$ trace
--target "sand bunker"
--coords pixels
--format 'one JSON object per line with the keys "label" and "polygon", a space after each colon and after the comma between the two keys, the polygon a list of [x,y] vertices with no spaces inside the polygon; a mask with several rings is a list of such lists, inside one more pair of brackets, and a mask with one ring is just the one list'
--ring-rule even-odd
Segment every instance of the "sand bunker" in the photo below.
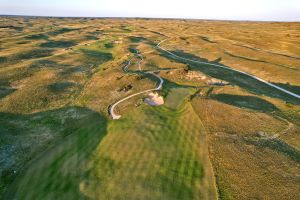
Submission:
{"label": "sand bunker", "polygon": [[157,106],[162,105],[164,104],[164,100],[162,96],[160,96],[156,93],[151,93],[153,92],[149,93],[148,97],[147,98],[146,97],[144,101],[148,104],[152,106]]}

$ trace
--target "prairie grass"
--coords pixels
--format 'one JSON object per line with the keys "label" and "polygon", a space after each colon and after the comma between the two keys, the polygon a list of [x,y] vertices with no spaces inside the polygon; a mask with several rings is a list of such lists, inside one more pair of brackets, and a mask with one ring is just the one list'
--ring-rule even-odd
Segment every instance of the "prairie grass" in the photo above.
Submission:
{"label": "prairie grass", "polygon": [[[158,42],[168,38],[161,46],[181,56],[209,63],[215,63],[250,73],[291,91],[299,94],[300,78],[299,23],[241,22],[191,20],[64,18],[1,17],[0,30],[0,199],[180,199],[243,199],[299,199],[300,101],[241,74],[204,64],[197,64],[174,58],[155,48]],[[143,73],[124,73],[123,68],[137,50],[142,53],[144,60],[141,67],[143,71],[158,71],[164,82],[160,95],[164,97],[166,104],[159,107],[151,107],[143,103],[143,94],[119,104],[115,111],[123,116],[117,121],[109,120],[107,109],[112,103],[137,92],[155,87],[158,78]],[[229,82],[226,86],[208,84],[208,80],[213,78]],[[200,74],[207,79],[189,79],[188,71]],[[133,58],[130,72],[138,70],[138,58]],[[129,85],[131,89],[125,92],[119,89]]]}

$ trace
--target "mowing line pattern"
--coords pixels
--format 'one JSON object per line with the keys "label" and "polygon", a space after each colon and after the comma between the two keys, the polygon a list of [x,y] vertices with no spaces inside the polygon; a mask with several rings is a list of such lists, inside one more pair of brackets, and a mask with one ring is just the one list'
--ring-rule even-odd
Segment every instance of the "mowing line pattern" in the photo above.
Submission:
{"label": "mowing line pattern", "polygon": [[[181,199],[216,199],[216,190],[214,184],[214,178],[210,162],[208,156],[205,132],[201,122],[189,103],[183,103],[177,110],[166,108],[168,107],[151,107],[145,105],[129,112],[121,119],[116,121],[112,121],[108,128],[109,135],[103,140],[94,153],[94,155],[90,162],[89,177],[85,181],[87,186],[81,191],[86,195],[94,199]],[[95,196],[94,189],[101,196]],[[90,181],[94,179],[98,181]]]}

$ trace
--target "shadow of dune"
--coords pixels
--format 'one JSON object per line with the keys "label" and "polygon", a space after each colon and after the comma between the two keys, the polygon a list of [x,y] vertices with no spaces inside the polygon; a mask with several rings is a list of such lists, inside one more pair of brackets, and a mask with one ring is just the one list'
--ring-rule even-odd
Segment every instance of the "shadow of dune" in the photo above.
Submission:
{"label": "shadow of dune", "polygon": [[52,31],[48,32],[47,34],[51,36],[55,36],[66,33],[77,30],[80,30],[80,28],[62,28]]}
{"label": "shadow of dune", "polygon": [[149,30],[149,32],[162,36],[166,37],[167,36],[157,31],[153,31]]}
{"label": "shadow of dune", "polygon": [[144,40],[147,40],[143,37],[136,37],[133,36],[129,37],[130,41],[134,43],[136,43],[140,42]]}
{"label": "shadow of dune", "polygon": [[233,44],[231,45],[242,47],[253,50],[254,51],[258,51],[258,52],[260,51],[265,52],[269,54],[277,55],[289,58],[300,60],[300,59],[299,57],[291,56],[293,55],[288,55],[280,53],[273,52],[266,50],[256,48],[244,45],[237,44]]}
{"label": "shadow of dune", "polygon": [[17,89],[9,87],[1,87],[0,85],[0,101],[3,97],[4,98],[10,94],[17,90]]}
{"label": "shadow of dune", "polygon": [[299,71],[300,71],[299,69],[283,65],[269,62],[268,61],[256,59],[243,56],[233,54],[228,52],[224,50],[224,54],[225,54],[232,57],[248,61],[253,62],[263,63],[273,65],[280,67],[281,67],[292,70]]}
{"label": "shadow of dune", "polygon": [[[259,95],[265,95],[270,97],[275,98],[281,99],[288,102],[299,105],[300,103],[299,99],[296,98],[270,86],[244,74],[228,69],[215,66],[207,65],[210,64],[216,64],[215,62],[210,62],[206,59],[201,58],[192,54],[187,53],[180,50],[174,51],[169,51],[172,53],[181,57],[197,61],[206,62],[204,63],[197,63],[190,61],[184,60],[180,58],[175,57],[159,49],[160,55],[165,57],[171,60],[179,62],[185,64],[189,64],[193,70],[197,70],[210,76],[219,79],[224,80],[230,83],[238,86],[252,93]],[[217,64],[226,67],[225,65],[218,63]]]}
{"label": "shadow of dune", "polygon": [[269,102],[263,99],[253,96],[245,96],[226,94],[218,94],[214,95],[211,95],[211,98],[227,104],[243,108],[246,108],[258,111],[269,112],[277,111],[278,110],[276,106]]}
{"label": "shadow of dune", "polygon": [[81,50],[81,51],[84,55],[84,61],[88,62],[86,63],[96,64],[100,64],[104,63],[113,59],[113,55],[110,53],[103,52],[94,50],[82,49]]}
{"label": "shadow of dune", "polygon": [[49,49],[35,49],[25,52],[20,53],[14,56],[13,57],[13,58],[18,60],[25,59],[32,59],[46,57],[53,55],[53,50]]}
{"label": "shadow of dune", "polygon": [[80,84],[72,82],[65,81],[63,82],[58,82],[48,85],[48,89],[52,92],[57,93],[68,91],[66,90],[76,87],[78,87]]}
{"label": "shadow of dune", "polygon": [[260,148],[266,149],[267,148],[277,152],[285,155],[294,161],[298,163],[300,163],[300,154],[299,150],[298,150],[284,142],[284,141],[278,139],[270,140],[259,140],[253,139],[247,138],[249,139],[245,139],[245,142],[249,144],[254,145]]}
{"label": "shadow of dune", "polygon": [[[7,62],[8,58],[4,56],[0,56],[0,63],[4,63]],[[1,49],[0,48],[0,50],[1,50]]]}
{"label": "shadow of dune", "polygon": [[[1,127],[1,133],[6,135],[7,139],[7,145],[14,142],[23,140],[23,142],[31,144],[26,148],[15,152],[14,158],[18,161],[19,156],[30,154],[30,157],[24,160],[19,167],[15,166],[9,167],[17,170],[17,178],[11,177],[10,181],[5,184],[10,185],[4,195],[4,199],[86,199],[81,193],[79,188],[81,180],[86,174],[86,170],[87,164],[92,153],[106,134],[107,130],[107,119],[94,111],[81,107],[69,107],[60,109],[38,113],[27,115],[21,115],[5,113],[1,113],[0,122],[6,125]],[[40,132],[34,131],[35,126],[41,127]],[[44,134],[48,134],[47,138],[42,138]],[[41,147],[36,147],[41,143],[45,144]],[[20,126],[13,125],[19,122]]]}
{"label": "shadow of dune", "polygon": [[212,43],[217,43],[213,41],[209,38],[205,36],[199,36],[199,38],[207,42]]}
{"label": "shadow of dune", "polygon": [[40,44],[40,47],[51,48],[68,48],[76,45],[77,43],[73,41],[62,40],[58,41],[57,41],[52,40],[48,41],[44,43]]}
{"label": "shadow of dune", "polygon": [[37,40],[48,39],[48,36],[43,34],[33,34],[35,35],[30,35],[23,37],[26,39],[33,40]]}
{"label": "shadow of dune", "polygon": [[274,84],[285,89],[290,91],[296,94],[300,95],[300,86],[298,86],[292,85],[288,83],[284,84],[285,83],[280,83],[272,82],[272,84]]}
{"label": "shadow of dune", "polygon": [[69,67],[72,67],[66,64],[57,63],[57,62],[50,60],[45,59],[43,60],[38,60],[33,62],[29,67],[32,69],[39,69],[43,68],[56,69],[65,69]]}

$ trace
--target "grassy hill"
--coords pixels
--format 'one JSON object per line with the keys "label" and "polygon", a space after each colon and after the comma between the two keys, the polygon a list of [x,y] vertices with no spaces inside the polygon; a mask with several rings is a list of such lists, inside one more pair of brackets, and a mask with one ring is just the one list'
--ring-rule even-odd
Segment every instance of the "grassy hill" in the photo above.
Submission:
{"label": "grassy hill", "polygon": [[[173,199],[299,199],[300,125],[300,100],[237,72],[211,65],[215,64],[246,72],[300,95],[300,74],[299,23],[243,22],[188,20],[106,19],[80,18],[57,18],[1,17],[0,31],[0,199]],[[158,84],[158,79],[144,72],[155,71],[164,80],[163,89],[157,93],[164,98],[164,105],[153,107],[143,102],[148,93],[138,95],[119,104],[114,111],[123,116],[118,120],[112,120],[107,110],[111,104],[134,93],[153,88]],[[156,44],[166,39],[161,46],[180,57],[205,62],[201,64],[181,59],[157,48]],[[127,73],[123,69],[129,59],[133,59]],[[143,57],[139,70],[140,59],[135,55],[137,49]]]}

